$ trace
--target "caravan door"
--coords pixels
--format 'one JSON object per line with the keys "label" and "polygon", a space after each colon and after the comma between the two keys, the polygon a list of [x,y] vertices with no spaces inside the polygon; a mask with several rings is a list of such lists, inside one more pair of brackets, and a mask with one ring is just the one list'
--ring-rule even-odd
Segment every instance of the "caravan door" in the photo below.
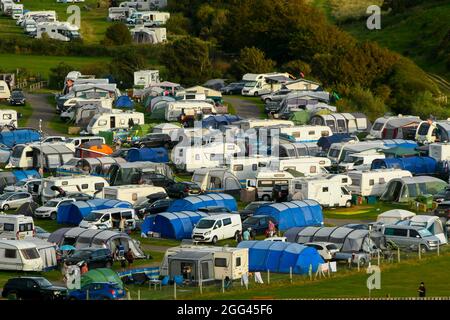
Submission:
{"label": "caravan door", "polygon": [[110,119],[110,127],[111,129],[116,127],[116,118],[115,116],[111,116]]}

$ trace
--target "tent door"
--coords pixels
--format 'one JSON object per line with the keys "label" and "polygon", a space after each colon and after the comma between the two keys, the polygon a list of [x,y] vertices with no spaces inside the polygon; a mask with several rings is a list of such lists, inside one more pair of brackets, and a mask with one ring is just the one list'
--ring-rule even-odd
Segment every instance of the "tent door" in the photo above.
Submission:
{"label": "tent door", "polygon": [[115,128],[116,126],[115,116],[111,116],[110,119],[110,128]]}

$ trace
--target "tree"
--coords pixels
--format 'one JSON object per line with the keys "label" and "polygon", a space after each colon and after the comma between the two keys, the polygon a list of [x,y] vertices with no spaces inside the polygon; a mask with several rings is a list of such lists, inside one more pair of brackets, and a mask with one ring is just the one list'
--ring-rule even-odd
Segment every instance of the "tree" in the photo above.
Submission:
{"label": "tree", "polygon": [[293,60],[286,63],[282,66],[282,70],[283,70],[297,77],[298,76],[302,73],[306,76],[310,75],[311,71],[311,66],[307,63],[301,60]]}
{"label": "tree", "polygon": [[109,65],[109,70],[111,74],[121,88],[131,88],[134,83],[134,72],[141,69],[145,68],[147,64],[143,56],[131,48],[127,48],[122,50],[117,51],[113,57]]}
{"label": "tree", "polygon": [[61,89],[65,86],[64,85],[65,78],[69,72],[74,70],[74,68],[64,62],[60,62],[59,64],[54,67],[50,69],[48,79],[48,87],[51,89]]}
{"label": "tree", "polygon": [[104,41],[102,42],[106,45],[120,45],[131,44],[133,39],[129,30],[125,24],[121,23],[115,23],[106,29]]}
{"label": "tree", "polygon": [[180,82],[187,85],[192,85],[202,83],[210,78],[213,73],[212,65],[209,56],[209,48],[207,43],[197,38],[189,36],[180,38],[165,46],[161,58],[162,62],[167,69],[170,77],[173,81]]}
{"label": "tree", "polygon": [[179,13],[172,13],[170,17],[165,26],[167,30],[167,32],[171,34],[182,35],[188,35],[191,29],[191,23],[189,19],[183,16],[183,14]]}
{"label": "tree", "polygon": [[233,64],[232,71],[237,78],[247,73],[266,73],[274,71],[275,63],[272,59],[266,59],[264,52],[254,47],[246,48],[241,49],[239,57],[235,63]]}

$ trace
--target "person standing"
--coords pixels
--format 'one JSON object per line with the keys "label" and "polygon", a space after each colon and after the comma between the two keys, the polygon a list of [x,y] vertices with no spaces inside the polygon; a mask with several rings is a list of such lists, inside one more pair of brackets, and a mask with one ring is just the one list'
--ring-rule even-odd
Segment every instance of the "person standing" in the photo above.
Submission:
{"label": "person standing", "polygon": [[275,224],[270,220],[269,219],[268,226],[268,232],[269,230],[268,235],[269,237],[273,237],[275,234]]}
{"label": "person standing", "polygon": [[82,275],[88,272],[89,271],[87,263],[86,262],[84,263],[83,264],[80,271],[81,272],[81,276]]}
{"label": "person standing", "polygon": [[419,297],[423,298],[426,297],[426,289],[424,283],[425,282],[421,282],[419,287],[418,289]]}
{"label": "person standing", "polygon": [[119,224],[119,228],[120,232],[125,232],[125,225],[126,221],[125,218],[122,217],[120,220]]}
{"label": "person standing", "polygon": [[246,241],[250,240],[250,228],[247,228],[243,233],[243,240]]}
{"label": "person standing", "polygon": [[128,266],[131,267],[131,265],[132,265],[134,261],[134,257],[133,253],[131,249],[128,249],[127,254],[126,252],[125,257],[128,263]]}
{"label": "person standing", "polygon": [[240,229],[237,233],[236,238],[237,243],[240,243],[243,239],[242,232]]}

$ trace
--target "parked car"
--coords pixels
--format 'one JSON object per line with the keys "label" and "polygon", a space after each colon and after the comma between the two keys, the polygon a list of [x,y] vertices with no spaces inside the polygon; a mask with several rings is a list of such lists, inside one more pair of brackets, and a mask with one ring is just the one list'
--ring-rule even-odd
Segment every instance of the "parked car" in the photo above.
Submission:
{"label": "parked car", "polygon": [[33,202],[33,199],[31,194],[27,192],[7,192],[9,193],[5,193],[0,196],[0,207],[3,211],[7,211],[11,209],[16,209],[20,207],[22,205],[26,203]]}
{"label": "parked car", "polygon": [[40,185],[42,181],[42,179],[29,179],[25,180],[22,180],[17,182],[13,185],[7,186],[4,188],[4,192],[28,192],[30,187],[31,188],[35,185]]}
{"label": "parked car", "polygon": [[450,201],[443,201],[441,202],[440,202],[434,212],[435,215],[442,218],[450,219]]}
{"label": "parked car", "polygon": [[277,227],[277,223],[273,217],[262,215],[260,216],[253,216],[249,217],[243,221],[242,226],[242,230],[245,230],[250,228],[252,237],[259,235],[266,234],[264,233],[268,230],[269,222],[270,221],[272,221]]}
{"label": "parked car", "polygon": [[325,261],[329,261],[334,260],[336,253],[339,252],[339,248],[334,243],[324,242],[308,242],[310,243],[306,243],[303,245],[310,247],[315,248],[321,256]]}
{"label": "parked car", "polygon": [[175,183],[175,181],[171,179],[164,175],[156,173],[146,173],[144,177],[143,176],[144,183],[151,184],[158,187],[166,188],[171,185]]}
{"label": "parked car", "polygon": [[66,198],[74,199],[76,201],[85,201],[94,199],[94,196],[85,193],[79,192],[75,192],[73,193],[67,193],[65,197]]}
{"label": "parked car", "polygon": [[144,148],[144,147],[151,148],[164,147],[168,149],[174,146],[175,143],[173,142],[168,134],[158,133],[150,133],[138,140],[133,143],[135,147]]}
{"label": "parked car", "polygon": [[167,187],[166,188],[167,195],[172,198],[183,198],[187,196],[194,195],[199,195],[201,192],[201,188],[196,184],[192,182],[179,182],[172,184]]}
{"label": "parked car", "polygon": [[413,250],[417,250],[418,246],[420,245],[423,251],[437,250],[437,246],[439,245],[439,238],[431,234],[431,232],[425,228],[416,226],[398,225],[387,225],[383,227],[383,233],[387,239],[385,240],[390,240],[400,247],[408,248]]}
{"label": "parked car", "polygon": [[239,211],[240,214],[243,221],[248,217],[253,215],[256,210],[263,205],[269,204],[273,203],[269,201],[255,201],[250,203],[244,208],[245,209]]}
{"label": "parked car", "polygon": [[200,208],[197,210],[205,213],[214,214],[230,213],[234,213],[232,211],[225,207],[214,206],[211,206],[207,207]]}
{"label": "parked car", "polygon": [[231,83],[220,89],[221,93],[225,95],[240,95],[243,88],[244,88],[245,84],[244,82],[234,82],[236,83]]}
{"label": "parked car", "polygon": [[87,300],[87,293],[89,290],[89,300],[115,300],[124,298],[126,294],[124,290],[116,283],[90,283],[78,290],[73,290],[69,291],[68,296],[68,300]]}
{"label": "parked car", "polygon": [[159,199],[161,200],[157,200],[154,202],[147,202],[135,208],[136,213],[141,220],[144,216],[149,215],[157,214],[162,212],[166,212],[167,210],[170,206],[175,200],[169,199]]}
{"label": "parked car", "polygon": [[273,102],[271,101],[281,102],[285,97],[286,99],[287,95],[292,91],[289,89],[281,89],[277,91],[272,93],[263,95],[261,96],[261,100],[266,103]]}
{"label": "parked car", "polygon": [[10,105],[19,106],[24,106],[26,103],[26,99],[24,94],[22,90],[13,90],[11,93],[11,95],[9,101]]}
{"label": "parked car", "polygon": [[62,300],[66,298],[67,294],[67,289],[63,287],[55,286],[50,282],[46,279],[42,277],[30,277],[22,277],[10,278],[6,283],[3,288],[2,297],[15,300],[19,299],[28,300]]}
{"label": "parked car", "polygon": [[88,248],[84,248],[75,251],[72,255],[66,258],[65,261],[68,265],[74,265],[78,264],[82,262],[86,262],[89,269],[105,267],[110,269],[113,264],[113,258],[109,249]]}
{"label": "parked car", "polygon": [[51,218],[51,219],[56,221],[58,208],[62,205],[68,203],[72,203],[76,202],[76,200],[71,198],[56,198],[54,199],[49,200],[42,206],[37,208],[34,213],[34,216],[40,218]]}
{"label": "parked car", "polygon": [[49,238],[50,234],[49,232],[44,229],[40,227],[35,225],[35,237],[40,239],[47,240]]}

